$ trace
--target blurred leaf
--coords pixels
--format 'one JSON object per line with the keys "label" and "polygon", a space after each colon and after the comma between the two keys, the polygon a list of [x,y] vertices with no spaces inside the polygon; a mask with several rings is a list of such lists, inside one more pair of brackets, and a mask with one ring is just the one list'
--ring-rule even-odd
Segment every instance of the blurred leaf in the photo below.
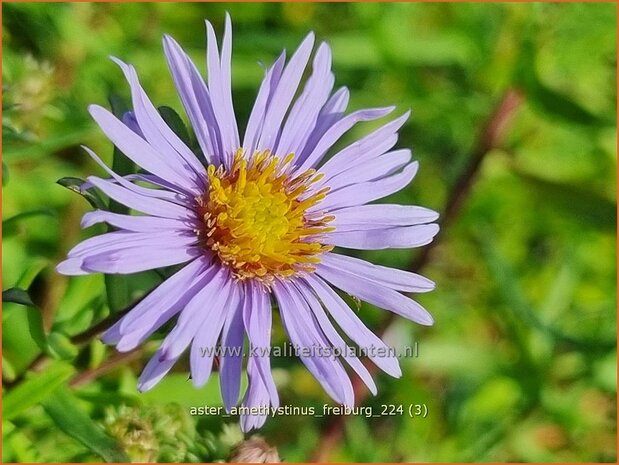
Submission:
{"label": "blurred leaf", "polygon": [[2,186],[4,186],[8,183],[9,179],[9,172],[8,167],[3,160],[2,165]]}
{"label": "blurred leaf", "polygon": [[514,173],[524,181],[537,198],[544,199],[544,203],[566,216],[579,218],[579,224],[583,224],[593,229],[602,229],[606,231],[616,231],[616,215],[617,207],[616,202],[580,186],[550,181],[514,168]]}
{"label": "blurred leaf", "polygon": [[23,144],[3,148],[3,156],[12,161],[31,160],[44,158],[57,151],[70,147],[74,147],[93,136],[94,132],[90,124],[85,129],[78,129],[71,132],[63,132],[53,137],[48,137],[34,143]]}
{"label": "blurred leaf", "polygon": [[599,386],[607,391],[616,395],[617,389],[617,355],[615,351],[612,351],[594,364],[594,373],[595,379]]}
{"label": "blurred leaf", "polygon": [[537,49],[530,39],[524,39],[522,46],[521,59],[515,71],[515,80],[523,89],[531,105],[543,112],[553,117],[569,123],[591,126],[611,125],[610,121],[603,121],[569,97],[549,87],[539,78],[536,66],[536,59]]}
{"label": "blurred leaf", "polygon": [[74,358],[78,355],[78,349],[70,340],[66,335],[56,331],[52,331],[47,337],[48,350],[51,356],[58,359],[65,360],[70,360]]}
{"label": "blurred leaf", "polygon": [[24,289],[29,289],[32,284],[34,280],[49,263],[49,260],[42,258],[40,259],[31,259],[26,268],[17,281],[15,286]]}
{"label": "blurred leaf", "polygon": [[163,119],[176,135],[189,147],[191,147],[191,140],[186,126],[179,114],[173,109],[167,106],[160,106],[158,110]]}
{"label": "blurred leaf", "polygon": [[90,189],[82,191],[81,186],[86,182],[82,179],[73,177],[63,177],[56,182],[66,188],[81,195],[95,208],[105,210],[106,208],[105,203],[96,190]]}
{"label": "blurred leaf", "polygon": [[[503,309],[510,319],[505,321],[512,321],[518,324],[522,323],[528,327],[536,329],[543,335],[558,341],[571,344],[578,347],[590,349],[611,347],[615,345],[615,341],[600,340],[596,338],[587,338],[575,337],[562,331],[558,328],[541,320],[539,313],[532,305],[521,287],[519,278],[512,265],[502,256],[494,243],[483,239],[494,235],[489,231],[484,231],[479,240],[482,255],[485,259],[490,271],[496,282],[497,291],[501,294],[505,304],[496,308]],[[522,355],[526,354],[524,342],[520,341]],[[521,338],[516,333],[513,337]]]}
{"label": "blurred leaf", "polygon": [[4,395],[2,412],[4,420],[9,420],[14,418],[26,410],[42,401],[67,380],[71,377],[75,370],[72,366],[63,362],[53,362],[42,371],[31,375],[18,385]]}
{"label": "blurred leaf", "polygon": [[3,380],[11,382],[12,381],[16,378],[16,373],[15,369],[10,361],[3,356],[2,357],[2,376]]}
{"label": "blurred leaf", "polygon": [[122,450],[116,441],[107,435],[79,406],[79,400],[65,387],[58,387],[43,403],[43,407],[58,428],[66,434],[82,443],[90,450],[102,457],[106,462],[121,463],[129,463],[129,458]]}
{"label": "blurred leaf", "polygon": [[53,209],[47,208],[38,208],[36,209],[28,210],[17,214],[7,219],[2,221],[2,229],[4,237],[12,235],[17,231],[16,227],[19,222],[26,219],[39,216],[48,216],[52,218],[57,218],[57,213]]}
{"label": "blurred leaf", "polygon": [[550,88],[536,79],[528,81],[525,90],[528,101],[535,107],[552,116],[576,124],[593,126],[606,125],[611,123],[605,122],[577,103],[569,97],[557,91]]}

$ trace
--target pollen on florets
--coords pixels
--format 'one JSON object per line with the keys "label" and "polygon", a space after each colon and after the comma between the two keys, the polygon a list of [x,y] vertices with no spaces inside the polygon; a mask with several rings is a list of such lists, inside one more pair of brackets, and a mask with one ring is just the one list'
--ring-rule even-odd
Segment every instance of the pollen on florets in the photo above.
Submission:
{"label": "pollen on florets", "polygon": [[324,199],[329,188],[312,191],[311,186],[323,177],[312,168],[296,175],[291,174],[292,153],[283,159],[272,156],[268,150],[254,153],[252,157],[246,158],[241,148],[235,154],[232,165],[228,170],[212,165],[207,167],[208,183],[207,193],[198,198],[198,212],[204,225],[198,232],[203,246],[213,251],[225,265],[229,266],[237,279],[255,278],[267,283],[275,277],[291,277],[298,273],[315,271],[314,265],[320,262],[320,254],[329,251],[334,247],[319,242],[323,235],[334,230],[327,225],[335,217],[309,213],[308,209]]}

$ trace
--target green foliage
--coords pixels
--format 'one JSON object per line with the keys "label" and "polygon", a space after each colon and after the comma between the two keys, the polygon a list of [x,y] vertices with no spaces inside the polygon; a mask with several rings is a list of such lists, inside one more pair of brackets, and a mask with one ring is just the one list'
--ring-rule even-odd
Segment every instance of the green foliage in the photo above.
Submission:
{"label": "green foliage", "polygon": [[[70,3],[60,4],[3,2],[3,205],[3,462],[58,462],[117,461],[204,462],[225,460],[241,437],[237,418],[190,415],[190,407],[223,405],[216,373],[202,390],[192,387],[184,360],[154,389],[141,395],[136,389],[137,376],[167,331],[161,330],[126,360],[88,331],[102,321],[113,321],[175,269],[124,276],[62,277],[53,268],[78,241],[106,231],[102,225],[80,230],[80,215],[95,208],[128,212],[93,189],[81,189],[88,175],[106,176],[79,146],[87,145],[120,174],[136,173],[136,167],[106,139],[87,114],[87,104],[105,105],[120,117],[131,107],[128,86],[109,54],[135,65],[142,85],[171,129],[197,153],[199,149],[180,104],[161,48],[161,35],[171,33],[204,70],[204,18],[210,19],[221,34],[225,10],[234,21],[233,86],[235,108],[242,131],[264,72],[259,62],[270,64],[285,47],[289,55],[309,29],[332,45],[335,82],[351,89],[350,109],[397,104],[398,114],[412,108],[413,116],[401,131],[398,147],[412,147],[421,169],[412,186],[384,201],[423,205],[442,211],[457,179],[469,163],[487,118],[509,88],[519,91],[524,101],[506,123],[504,137],[485,157],[471,189],[443,231],[422,272],[438,283],[436,291],[415,296],[435,316],[435,326],[426,329],[398,319],[384,337],[394,346],[419,343],[419,358],[401,358],[402,379],[377,374],[378,396],[367,395],[361,404],[380,412],[382,404],[427,404],[427,418],[350,416],[329,459],[336,461],[471,461],[616,462],[616,5],[600,3],[340,3]],[[261,433],[286,462],[310,460],[333,417],[281,416],[269,419]],[[331,401],[298,360],[280,358],[272,360],[282,405],[313,406],[319,411]],[[405,268],[420,251],[392,250],[353,254],[384,265]],[[382,327],[388,312],[349,302],[371,329]],[[355,126],[340,146],[376,127],[376,122]],[[286,339],[275,311],[273,344],[281,345]]]}
{"label": "green foliage", "polygon": [[45,399],[43,406],[46,412],[52,419],[55,425],[66,434],[82,443],[89,449],[101,457],[107,462],[112,462],[116,463],[129,461],[129,458],[112,438],[105,434],[99,425],[92,420],[89,415],[78,407],[79,400],[66,388],[59,388]]}

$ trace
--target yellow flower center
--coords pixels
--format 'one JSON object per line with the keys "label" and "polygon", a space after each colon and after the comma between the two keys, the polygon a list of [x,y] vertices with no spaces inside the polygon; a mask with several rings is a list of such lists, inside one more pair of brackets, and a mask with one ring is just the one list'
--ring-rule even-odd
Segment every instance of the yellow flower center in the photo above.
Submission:
{"label": "yellow flower center", "polygon": [[335,229],[326,225],[335,217],[308,213],[307,209],[323,200],[329,188],[310,193],[310,186],[323,176],[312,169],[295,176],[290,175],[292,153],[282,160],[271,156],[269,151],[257,152],[248,159],[244,157],[243,150],[239,149],[229,170],[211,165],[207,168],[209,187],[204,196],[198,199],[200,216],[205,223],[199,234],[203,245],[216,253],[221,261],[232,269],[234,276],[239,279],[256,278],[268,284],[275,277],[289,277],[301,272],[314,272],[314,265],[320,261],[319,255],[334,248],[318,242],[322,235]]}

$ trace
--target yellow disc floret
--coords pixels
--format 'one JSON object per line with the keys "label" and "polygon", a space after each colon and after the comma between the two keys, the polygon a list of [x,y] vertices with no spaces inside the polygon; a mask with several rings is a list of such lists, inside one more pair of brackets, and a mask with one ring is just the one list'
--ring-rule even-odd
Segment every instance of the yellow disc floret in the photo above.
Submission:
{"label": "yellow disc floret", "polygon": [[322,235],[335,229],[326,225],[335,217],[318,214],[309,214],[307,210],[325,198],[328,187],[312,192],[310,187],[323,176],[312,169],[295,176],[290,174],[292,153],[282,160],[271,155],[269,151],[257,152],[250,158],[245,158],[242,150],[237,150],[230,170],[210,165],[207,169],[209,187],[204,196],[198,199],[200,216],[204,223],[199,233],[203,245],[217,254],[220,260],[232,269],[233,275],[239,279],[256,278],[268,284],[275,276],[289,277],[301,272],[312,272],[322,253],[330,250],[334,247],[318,243]]}

